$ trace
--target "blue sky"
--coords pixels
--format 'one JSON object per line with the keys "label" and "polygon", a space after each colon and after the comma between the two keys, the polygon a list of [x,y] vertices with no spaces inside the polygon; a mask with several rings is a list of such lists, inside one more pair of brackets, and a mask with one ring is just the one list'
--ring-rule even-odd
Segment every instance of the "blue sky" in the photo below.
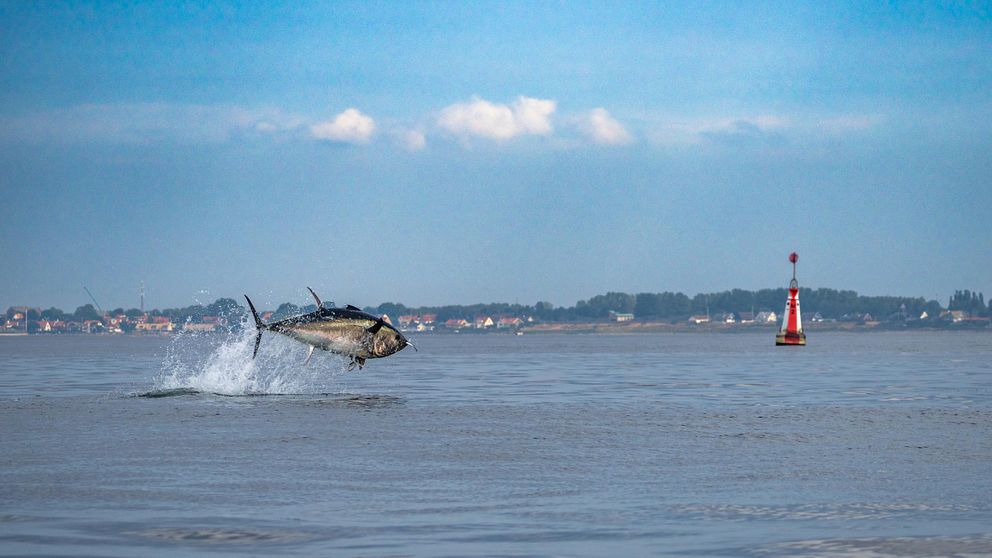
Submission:
{"label": "blue sky", "polygon": [[992,292],[992,11],[989,3],[450,3],[145,3],[0,3],[0,305],[54,305],[70,310],[89,301],[81,287],[87,285],[104,307],[136,306],[142,280],[150,307],[175,307],[248,292],[265,304],[306,301],[308,284],[329,300],[367,305],[393,300],[411,305],[500,301],[568,305],[602,292],[706,291],[784,286],[789,278],[788,252],[800,251],[800,284],[945,299],[957,288]]}

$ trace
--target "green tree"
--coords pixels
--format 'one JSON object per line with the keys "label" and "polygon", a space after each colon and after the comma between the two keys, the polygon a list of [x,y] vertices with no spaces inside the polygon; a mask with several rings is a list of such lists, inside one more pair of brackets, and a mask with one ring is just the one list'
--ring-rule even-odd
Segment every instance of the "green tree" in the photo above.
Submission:
{"label": "green tree", "polygon": [[92,304],[87,304],[77,308],[73,315],[74,319],[81,322],[87,320],[96,320],[100,319],[100,316]]}
{"label": "green tree", "polygon": [[244,316],[246,311],[244,307],[239,304],[236,300],[228,298],[219,298],[205,308],[206,315],[217,316],[221,317],[231,322],[239,321]]}
{"label": "green tree", "polygon": [[539,301],[534,305],[533,312],[534,317],[541,320],[549,320],[553,318],[555,308],[552,303],[544,301]]}
{"label": "green tree", "polygon": [[41,318],[51,321],[64,320],[66,316],[65,312],[60,309],[53,307],[50,308],[41,312]]}
{"label": "green tree", "polygon": [[402,304],[390,302],[386,302],[381,304],[377,307],[370,308],[372,314],[381,315],[385,314],[390,316],[391,318],[395,318],[401,315],[405,315],[410,313],[410,309]]}
{"label": "green tree", "polygon": [[635,296],[634,313],[638,318],[656,318],[661,317],[662,312],[661,299],[661,295],[654,293],[639,293]]}
{"label": "green tree", "polygon": [[964,311],[974,315],[984,314],[986,311],[983,294],[965,289],[956,291],[954,295],[950,298],[948,309]]}

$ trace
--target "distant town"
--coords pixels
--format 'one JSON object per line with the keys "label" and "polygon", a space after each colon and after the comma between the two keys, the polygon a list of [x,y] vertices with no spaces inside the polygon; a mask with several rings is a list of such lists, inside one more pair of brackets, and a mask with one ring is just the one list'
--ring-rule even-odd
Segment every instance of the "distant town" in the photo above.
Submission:
{"label": "distant town", "polygon": [[[530,305],[500,303],[411,308],[397,303],[385,303],[364,310],[383,317],[402,331],[449,333],[574,331],[729,330],[777,326],[787,295],[786,289],[767,289],[756,291],[736,290],[690,296],[677,292],[631,294],[612,292],[581,300],[571,307],[556,307],[546,301]],[[71,313],[52,307],[9,306],[0,324],[0,335],[119,334],[159,335],[183,332],[215,333],[236,330],[246,325],[246,308],[234,299],[222,298],[210,304],[171,309],[145,311],[139,308],[104,310],[87,303]],[[906,297],[867,297],[854,292],[820,288],[803,290],[800,295],[803,324],[814,328],[945,329],[991,329],[990,309],[982,294],[961,289],[949,298],[946,308],[936,301]],[[299,306],[285,302],[275,309],[259,312],[265,322],[314,311],[315,305]]]}

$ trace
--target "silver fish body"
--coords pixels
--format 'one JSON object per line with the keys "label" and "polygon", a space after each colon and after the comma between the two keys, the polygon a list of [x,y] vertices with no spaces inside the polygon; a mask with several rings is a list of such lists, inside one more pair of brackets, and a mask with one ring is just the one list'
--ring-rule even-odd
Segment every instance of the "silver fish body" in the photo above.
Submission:
{"label": "silver fish body", "polygon": [[374,316],[352,306],[344,308],[323,308],[320,299],[314,294],[318,307],[316,311],[266,324],[262,323],[251,301],[246,297],[256,323],[257,331],[255,350],[256,355],[262,331],[268,330],[288,336],[309,346],[308,363],[314,349],[320,349],[351,357],[353,366],[362,367],[367,359],[387,357],[412,344],[399,331],[379,317]]}

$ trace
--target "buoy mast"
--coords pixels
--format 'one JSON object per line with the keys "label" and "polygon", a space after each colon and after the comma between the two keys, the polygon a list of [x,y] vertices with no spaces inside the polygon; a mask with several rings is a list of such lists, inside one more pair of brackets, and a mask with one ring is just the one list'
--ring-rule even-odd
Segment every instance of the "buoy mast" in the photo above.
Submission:
{"label": "buoy mast", "polygon": [[783,317],[782,326],[776,338],[776,345],[797,345],[802,346],[806,344],[806,337],[802,327],[798,292],[799,292],[798,282],[796,276],[796,266],[798,259],[798,254],[794,252],[789,255],[789,260],[793,265],[793,276],[790,283],[788,299],[787,298],[785,313]]}

